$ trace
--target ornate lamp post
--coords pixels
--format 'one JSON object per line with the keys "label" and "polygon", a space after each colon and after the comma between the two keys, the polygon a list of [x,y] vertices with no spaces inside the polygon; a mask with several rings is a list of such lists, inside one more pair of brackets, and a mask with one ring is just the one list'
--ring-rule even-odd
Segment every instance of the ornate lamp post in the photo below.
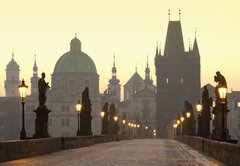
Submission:
{"label": "ornate lamp post", "polygon": [[181,122],[181,136],[183,133],[183,127],[184,117],[182,117],[180,118]]}
{"label": "ornate lamp post", "polygon": [[202,121],[202,117],[200,113],[201,113],[202,109],[202,103],[201,105],[200,101],[198,101],[198,105],[197,103],[196,107],[198,114],[198,131],[197,135],[200,136],[202,136],[202,123],[201,125]]}
{"label": "ornate lamp post", "polygon": [[76,105],[77,114],[78,118],[78,123],[77,136],[80,136],[80,113],[82,105],[81,104],[79,99]]}
{"label": "ornate lamp post", "polygon": [[222,126],[221,135],[221,139],[222,141],[226,141],[226,135],[224,125],[224,118],[225,104],[226,102],[227,88],[223,86],[218,88],[219,98],[221,99],[222,119]]}
{"label": "ornate lamp post", "polygon": [[29,86],[25,85],[25,82],[23,78],[21,85],[18,86],[19,91],[21,100],[22,108],[22,129],[20,133],[20,139],[26,139],[25,123],[24,110],[25,99],[26,95],[26,91],[28,87]]}

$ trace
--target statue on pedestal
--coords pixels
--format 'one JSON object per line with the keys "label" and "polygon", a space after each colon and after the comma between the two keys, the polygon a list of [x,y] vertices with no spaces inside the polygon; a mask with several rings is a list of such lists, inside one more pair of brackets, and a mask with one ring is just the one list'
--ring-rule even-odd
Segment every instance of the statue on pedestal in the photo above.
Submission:
{"label": "statue on pedestal", "polygon": [[92,135],[91,126],[91,122],[92,118],[91,113],[92,109],[91,108],[91,101],[89,97],[89,90],[87,86],[84,91],[82,93],[82,106],[80,114],[80,135],[86,136],[88,135]]}
{"label": "statue on pedestal", "polygon": [[[226,87],[227,89],[227,83],[225,77],[218,71],[217,70],[215,77],[214,75],[214,80],[217,84],[217,86],[215,88],[215,93],[216,99],[215,106],[212,111],[213,115],[214,113],[213,126],[214,128],[212,133],[211,138],[215,140],[221,140],[222,138],[222,133],[225,133],[225,136],[228,141],[230,138],[229,131],[227,127],[227,115],[230,110],[227,109],[227,96],[225,102],[224,104],[223,104],[220,99],[218,89],[221,87]],[[221,126],[224,124],[224,127]]]}
{"label": "statue on pedestal", "polygon": [[48,112],[49,114],[50,110],[48,110],[45,104],[46,104],[46,98],[47,100],[46,93],[47,89],[50,88],[49,83],[46,83],[45,81],[45,77],[46,77],[45,73],[42,73],[42,78],[40,78],[38,82],[39,96],[38,98],[39,102],[39,107],[35,110],[33,111],[36,113],[35,128],[35,133],[33,137],[36,138],[44,138],[49,137],[48,132]]}

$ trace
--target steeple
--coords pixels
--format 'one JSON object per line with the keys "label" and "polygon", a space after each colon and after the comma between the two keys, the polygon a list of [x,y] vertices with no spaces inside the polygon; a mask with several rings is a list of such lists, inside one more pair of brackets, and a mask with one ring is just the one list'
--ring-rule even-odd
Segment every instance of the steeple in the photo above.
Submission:
{"label": "steeple", "polygon": [[38,69],[36,61],[36,53],[34,56],[34,61],[33,72],[33,76],[37,75],[36,76],[39,74],[38,73]]}
{"label": "steeple", "polygon": [[116,77],[116,73],[117,71],[115,65],[115,54],[113,57],[113,61],[112,74],[112,78],[115,77]]}
{"label": "steeple", "polygon": [[147,58],[147,64],[145,70],[145,78],[146,80],[150,79],[150,71],[148,63],[148,55]]}
{"label": "steeple", "polygon": [[169,21],[168,26],[166,38],[166,42],[164,52],[164,56],[172,56],[174,57],[183,55],[185,51],[184,49],[184,45],[182,31],[181,25],[180,21]]}
{"label": "steeple", "polygon": [[120,82],[117,78],[117,70],[115,64],[115,54],[113,57],[113,66],[111,72],[112,70],[112,77],[109,81],[110,84],[118,84]]}
{"label": "steeple", "polygon": [[161,49],[161,43],[160,41],[159,49],[158,56],[162,56]]}
{"label": "steeple", "polygon": [[36,94],[37,91],[38,93],[38,83],[39,79],[38,74],[38,69],[36,59],[36,54],[34,54],[34,61],[33,72],[33,76],[31,78],[31,95]]}
{"label": "steeple", "polygon": [[158,41],[157,44],[155,56],[156,57],[159,55],[158,50]]}
{"label": "steeple", "polygon": [[196,29],[195,31],[195,38],[193,47],[192,54],[194,56],[200,56],[200,55],[197,42],[196,33]]}
{"label": "steeple", "polygon": [[147,87],[147,85],[151,85],[153,82],[150,78],[150,70],[148,62],[148,55],[147,57],[147,62],[145,70],[145,87]]}

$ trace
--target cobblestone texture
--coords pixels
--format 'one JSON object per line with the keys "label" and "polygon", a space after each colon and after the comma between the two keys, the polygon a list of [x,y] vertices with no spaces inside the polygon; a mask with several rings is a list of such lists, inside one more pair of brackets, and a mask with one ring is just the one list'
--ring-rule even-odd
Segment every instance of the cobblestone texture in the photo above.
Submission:
{"label": "cobblestone texture", "polygon": [[77,166],[81,165],[86,166],[95,166],[93,165],[102,166],[141,166],[139,165],[148,166],[176,166],[180,165],[195,166],[222,166],[223,164],[205,155],[194,150],[187,145],[177,142],[173,140],[155,139],[140,139],[138,140],[134,140],[115,142],[100,144],[83,148],[67,150],[40,156],[29,158],[0,163],[1,166],[11,166],[16,165],[25,166]]}

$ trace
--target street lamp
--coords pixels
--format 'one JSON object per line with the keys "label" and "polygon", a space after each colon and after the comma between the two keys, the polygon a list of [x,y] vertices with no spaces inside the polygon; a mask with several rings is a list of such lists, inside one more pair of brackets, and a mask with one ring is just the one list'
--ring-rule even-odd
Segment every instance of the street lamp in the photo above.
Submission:
{"label": "street lamp", "polygon": [[102,119],[103,117],[104,119],[105,112],[103,111],[102,110],[100,114]]}
{"label": "street lamp", "polygon": [[26,95],[26,91],[28,87],[29,86],[25,85],[25,82],[23,78],[21,85],[18,86],[19,92],[21,98],[22,108],[22,129],[20,133],[20,139],[26,139],[25,123],[24,110],[25,99]]}
{"label": "street lamp", "polygon": [[225,107],[227,92],[227,88],[224,86],[218,88],[219,98],[221,99],[222,111],[222,130],[221,137],[222,141],[225,141],[226,139],[226,135],[224,127],[224,115]]}
{"label": "street lamp", "polygon": [[78,125],[77,136],[80,136],[80,113],[82,105],[81,104],[80,100],[79,99],[76,105],[76,107],[78,118]]}
{"label": "street lamp", "polygon": [[126,121],[127,120],[122,120],[122,122],[125,126]]}
{"label": "street lamp", "polygon": [[183,124],[184,118],[184,117],[181,117],[181,121]]}
{"label": "street lamp", "polygon": [[117,116],[114,116],[114,121],[117,122],[118,118]]}
{"label": "street lamp", "polygon": [[196,106],[197,112],[201,112],[202,108],[202,106],[199,100],[198,103]]}
{"label": "street lamp", "polygon": [[146,126],[145,129],[148,130],[148,126]]}
{"label": "street lamp", "polygon": [[191,114],[190,112],[186,112],[187,119],[188,118],[190,118]]}

